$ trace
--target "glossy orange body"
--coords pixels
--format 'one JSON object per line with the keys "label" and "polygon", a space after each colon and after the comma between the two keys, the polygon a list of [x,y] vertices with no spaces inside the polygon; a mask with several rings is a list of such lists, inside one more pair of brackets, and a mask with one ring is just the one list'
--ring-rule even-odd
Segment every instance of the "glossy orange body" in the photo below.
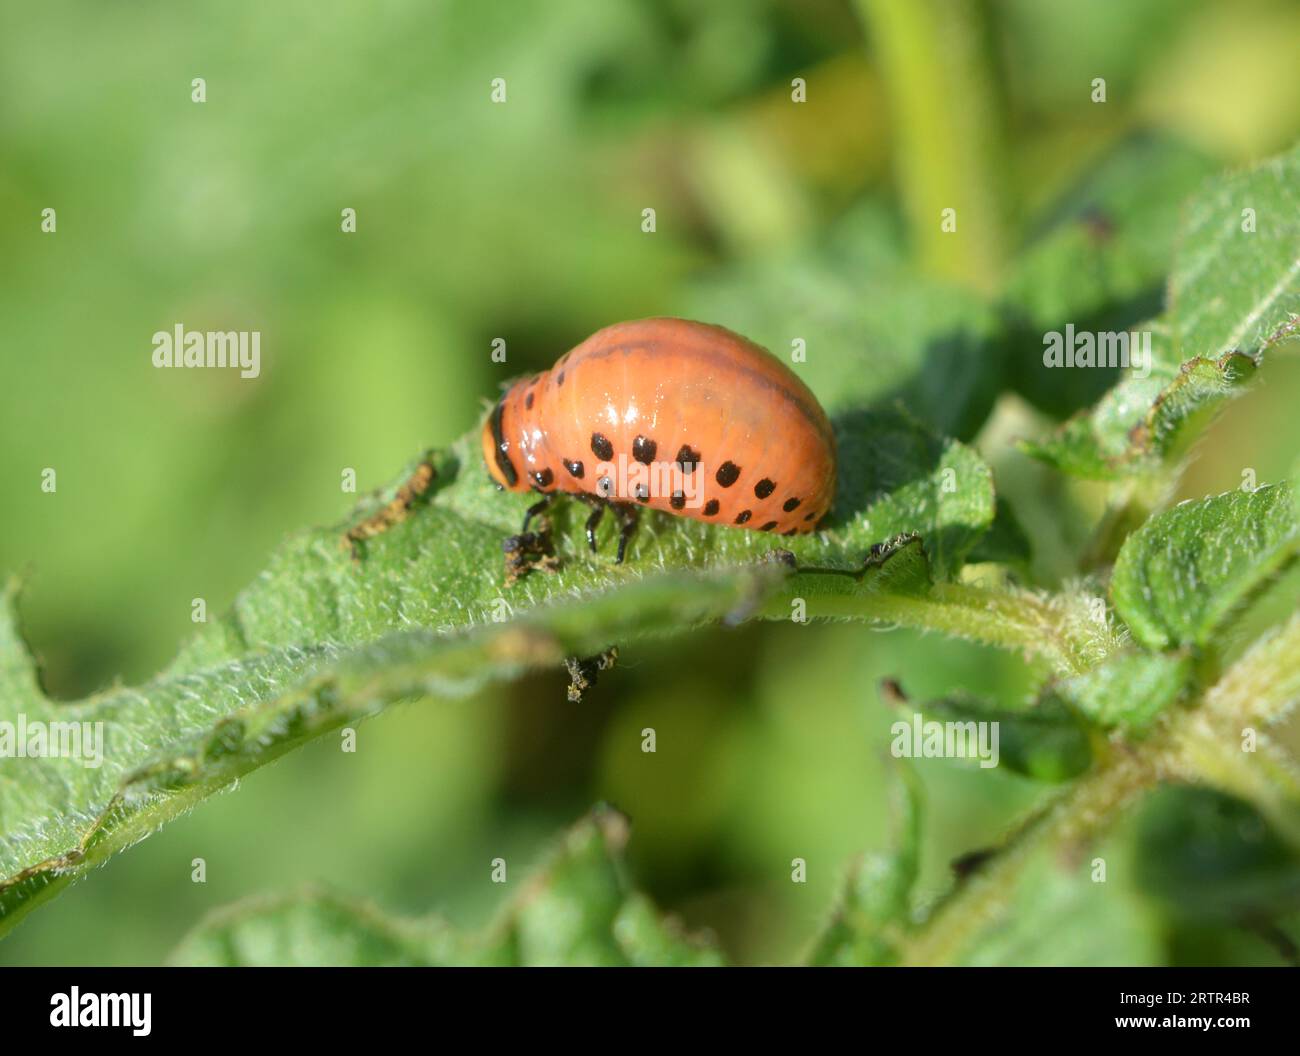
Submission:
{"label": "glossy orange body", "polygon": [[564,355],[551,370],[513,384],[490,415],[482,434],[483,454],[492,477],[506,490],[580,493],[648,507],[708,522],[792,535],[812,531],[830,507],[835,487],[835,449],[832,428],[813,394],[793,372],[763,348],[721,327],[669,317],[617,324],[601,330]]}

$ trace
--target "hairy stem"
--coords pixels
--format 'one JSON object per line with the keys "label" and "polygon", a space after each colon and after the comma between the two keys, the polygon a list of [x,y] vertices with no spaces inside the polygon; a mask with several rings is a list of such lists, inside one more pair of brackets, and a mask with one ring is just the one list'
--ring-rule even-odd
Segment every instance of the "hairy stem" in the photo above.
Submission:
{"label": "hairy stem", "polygon": [[[950,963],[959,957],[972,938],[994,921],[1014,894],[1021,871],[1034,852],[1049,845],[1074,851],[1104,833],[1135,799],[1162,779],[1201,781],[1252,801],[1289,839],[1300,842],[1300,825],[1294,813],[1297,784],[1289,764],[1270,749],[1249,754],[1241,749],[1243,727],[1275,723],[1300,699],[1300,612],[1284,626],[1255,645],[1206,692],[1198,706],[1173,713],[1162,727],[1140,744],[1118,746],[1093,771],[1023,823],[992,859],[936,905],[926,920],[901,946],[905,963],[930,965]],[[1280,771],[1291,775],[1281,787],[1275,782]]]}
{"label": "hairy stem", "polygon": [[1189,715],[1176,729],[1176,757],[1183,776],[1193,780],[1203,780],[1252,803],[1284,837],[1300,848],[1300,816],[1295,809],[1300,800],[1300,777],[1291,763],[1269,740],[1261,728],[1282,719],[1300,697],[1300,612],[1282,627],[1256,644],[1206,693],[1202,709]]}
{"label": "hairy stem", "polygon": [[[1047,599],[1031,593],[991,589],[963,583],[939,583],[923,594],[860,591],[848,593],[809,594],[804,600],[809,617],[870,619],[924,631],[932,631],[1015,651],[1047,661],[1057,674],[1072,675],[1085,671],[1107,655],[1116,644],[1109,632],[1089,620],[1064,598]],[[796,594],[788,590],[764,606],[764,615],[775,618],[788,617]]]}
{"label": "hairy stem", "polygon": [[1075,850],[1095,840],[1135,799],[1154,784],[1159,771],[1148,753],[1126,753],[1117,755],[1034,814],[1017,829],[996,856],[958,886],[933,908],[923,925],[902,944],[902,962],[911,965],[940,965],[953,963],[979,933],[992,924],[1016,890],[1021,871],[1039,847],[1054,846]]}

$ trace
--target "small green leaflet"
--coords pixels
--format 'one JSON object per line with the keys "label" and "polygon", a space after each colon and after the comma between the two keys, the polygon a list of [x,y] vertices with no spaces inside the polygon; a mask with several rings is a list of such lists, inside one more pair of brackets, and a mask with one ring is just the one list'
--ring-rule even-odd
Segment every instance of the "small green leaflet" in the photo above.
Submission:
{"label": "small green leaflet", "polygon": [[1210,643],[1239,607],[1274,578],[1294,559],[1300,544],[1300,530],[1289,484],[1265,486],[1253,492],[1235,491],[1178,506],[1154,517],[1124,542],[1115,567],[1110,590],[1115,608],[1140,643],[1151,649],[1167,649],[1185,645],[1202,646]]}

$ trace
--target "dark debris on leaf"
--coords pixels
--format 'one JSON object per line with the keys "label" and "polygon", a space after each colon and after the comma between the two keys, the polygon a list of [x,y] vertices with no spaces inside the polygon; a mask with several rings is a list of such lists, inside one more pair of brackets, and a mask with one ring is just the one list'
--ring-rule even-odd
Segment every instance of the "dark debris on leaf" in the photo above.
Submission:
{"label": "dark debris on leaf", "polygon": [[525,532],[507,537],[502,543],[506,572],[505,585],[509,586],[534,569],[553,571],[559,567],[559,561],[555,554],[549,524],[544,521],[538,531]]}
{"label": "dark debris on leaf", "polygon": [[569,702],[578,703],[582,701],[584,693],[595,685],[600,673],[613,668],[617,661],[618,653],[617,646],[613,646],[596,656],[585,658],[566,658],[565,664],[570,680],[567,694]]}

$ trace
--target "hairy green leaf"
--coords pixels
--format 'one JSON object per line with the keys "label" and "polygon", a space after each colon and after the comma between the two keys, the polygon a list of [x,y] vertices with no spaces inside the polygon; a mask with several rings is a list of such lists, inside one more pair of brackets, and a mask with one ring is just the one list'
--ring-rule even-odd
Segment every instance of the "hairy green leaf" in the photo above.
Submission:
{"label": "hairy green leaf", "polygon": [[1161,714],[1185,693],[1192,674],[1191,658],[1184,655],[1157,653],[1124,652],[1115,655],[1087,673],[1057,682],[1048,689],[1045,696],[1063,701],[1091,723],[1103,729],[1119,728],[1134,733],[1145,731]]}
{"label": "hairy green leaf", "polygon": [[[1191,199],[1170,277],[1166,314],[1134,330],[1151,332],[1152,360],[1148,377],[1125,373],[1094,406],[1078,413],[1045,440],[1024,445],[1029,453],[1075,476],[1106,480],[1154,471],[1179,459],[1226,399],[1240,393],[1271,347],[1296,334],[1300,299],[1300,191],[1300,150],[1295,150],[1254,169],[1213,182]],[[1043,371],[1076,388],[1098,371],[1078,367]],[[1077,330],[1108,330],[1108,326],[1075,323]]]}
{"label": "hairy green leaf", "polygon": [[1300,307],[1300,152],[1298,148],[1253,168],[1217,181],[1192,201],[1170,283],[1170,315],[1177,342],[1185,357],[1217,357],[1232,350],[1257,355],[1277,340],[1281,332],[1294,331]]}
{"label": "hairy green leaf", "polygon": [[1300,545],[1300,531],[1289,485],[1270,485],[1251,492],[1235,491],[1181,505],[1158,515],[1127,539],[1119,555],[1110,586],[1115,608],[1141,644],[1153,649],[1208,644],[1233,613],[1293,560]]}
{"label": "hairy green leaf", "polygon": [[1143,324],[1152,339],[1152,362],[1148,377],[1125,377],[1092,408],[1074,416],[1043,441],[1022,443],[1024,451],[1070,474],[1087,479],[1116,480],[1126,476],[1154,472],[1163,465],[1177,461],[1227,398],[1237,394],[1256,374],[1257,364],[1253,357],[1232,351],[1214,359],[1198,358],[1178,364],[1170,356],[1169,336],[1163,323]]}
{"label": "hairy green leaf", "polygon": [[[1091,766],[1092,754],[1088,731],[1079,718],[1058,700],[1044,699],[1035,706],[1018,710],[1007,708],[967,694],[956,695],[916,705],[900,698],[897,702],[905,706],[906,722],[920,719],[921,723],[953,724],[968,737],[967,745],[973,751],[976,745],[997,752],[996,765],[1023,776],[1049,782],[1062,782],[1077,776]],[[996,743],[990,738],[977,740],[976,732],[980,723],[989,724],[990,730],[996,730]]]}
{"label": "hairy green leaf", "polygon": [[[624,566],[611,564],[613,525],[603,527],[604,554],[590,555],[581,534],[586,508],[561,507],[552,518],[561,566],[556,572],[535,571],[506,588],[500,542],[517,529],[529,497],[498,493],[485,471],[474,435],[417,463],[358,512],[383,510],[422,466],[433,466],[432,481],[387,531],[346,544],[343,528],[312,530],[290,539],[223,617],[205,626],[168,669],[143,687],[114,689],[75,704],[46,699],[18,633],[11,588],[0,611],[0,723],[37,729],[57,719],[104,731],[101,766],[63,755],[5,759],[0,792],[0,930],[82,872],[243,774],[311,737],[356,721],[395,700],[430,693],[449,697],[648,634],[681,633],[702,623],[760,616],[778,592],[813,600],[840,572],[851,580],[860,616],[868,616],[888,564],[884,555],[862,564],[872,547],[909,532],[920,541],[887,576],[911,600],[928,589],[933,575],[950,576],[993,519],[994,501],[990,471],[969,448],[939,439],[902,411],[882,409],[839,422],[841,489],[826,532],[787,540],[660,515],[647,515]],[[820,571],[791,572],[791,559]],[[779,548],[786,561],[763,560]],[[790,618],[788,602],[774,612]]]}
{"label": "hairy green leaf", "polygon": [[1128,331],[1160,310],[1162,289],[1178,232],[1181,203],[1213,169],[1205,157],[1176,141],[1147,135],[1125,140],[1031,225],[1031,241],[1020,256],[1008,283],[1003,305],[1011,320],[1008,342],[1014,353],[1008,381],[1021,393],[1048,412],[1062,416],[1096,400],[1118,379],[1116,370],[1105,368],[1054,369],[1043,365],[1044,335],[1072,324],[1078,332]]}

